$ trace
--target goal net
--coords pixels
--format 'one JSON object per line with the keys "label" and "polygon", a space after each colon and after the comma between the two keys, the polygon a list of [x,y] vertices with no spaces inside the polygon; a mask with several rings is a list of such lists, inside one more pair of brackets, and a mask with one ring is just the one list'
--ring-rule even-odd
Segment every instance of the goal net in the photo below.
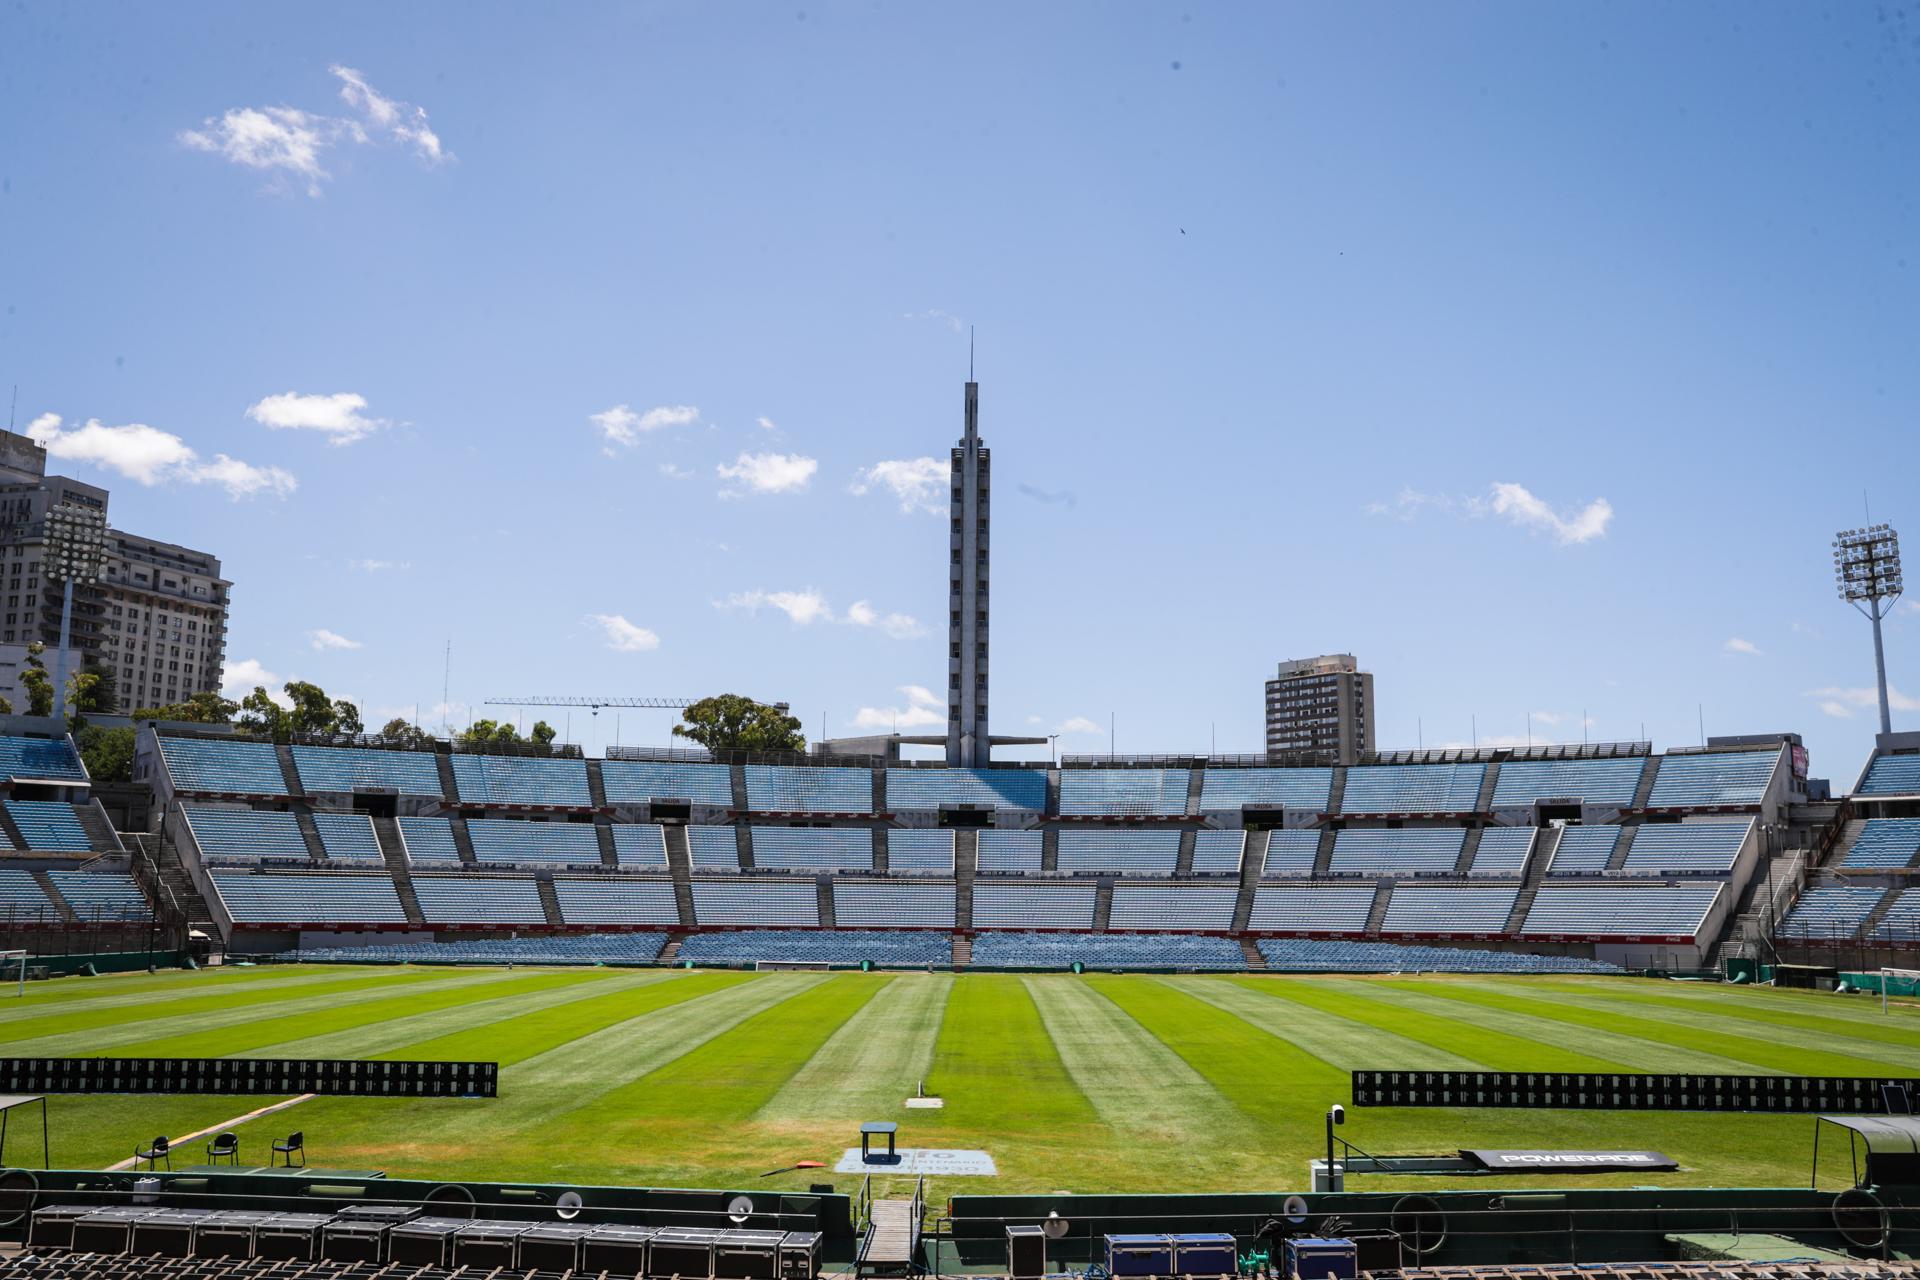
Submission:
{"label": "goal net", "polygon": [[1873,975],[1878,981],[1879,990],[1883,1003],[1890,997],[1909,997],[1920,996],[1920,969],[1910,968],[1883,967]]}
{"label": "goal net", "polygon": [[24,985],[26,978],[28,952],[24,950],[0,950],[0,982],[10,982],[15,988],[13,994],[15,998],[24,996]]}

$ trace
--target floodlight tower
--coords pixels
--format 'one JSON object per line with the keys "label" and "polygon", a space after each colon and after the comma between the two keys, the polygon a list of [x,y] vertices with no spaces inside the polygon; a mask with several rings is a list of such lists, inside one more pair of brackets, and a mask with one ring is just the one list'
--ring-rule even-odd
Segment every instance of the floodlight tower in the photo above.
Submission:
{"label": "floodlight tower", "polygon": [[1903,590],[1897,533],[1885,523],[1838,533],[1832,543],[1837,588],[1841,599],[1853,605],[1872,622],[1876,668],[1881,734],[1891,733],[1890,710],[1881,621]]}
{"label": "floodlight tower", "polygon": [[71,614],[76,583],[91,585],[99,582],[104,552],[106,520],[103,512],[68,502],[48,508],[45,532],[45,576],[64,580],[59,649],[56,658],[54,715],[65,719],[67,712],[67,657],[70,644]]}

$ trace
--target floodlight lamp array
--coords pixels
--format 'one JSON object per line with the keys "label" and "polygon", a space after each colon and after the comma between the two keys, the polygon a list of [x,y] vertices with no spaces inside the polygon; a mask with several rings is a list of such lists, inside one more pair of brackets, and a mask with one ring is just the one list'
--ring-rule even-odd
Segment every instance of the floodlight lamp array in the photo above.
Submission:
{"label": "floodlight lamp array", "polygon": [[1898,596],[1904,588],[1897,534],[1887,523],[1840,531],[1832,543],[1836,586],[1841,599],[1851,602],[1867,602]]}
{"label": "floodlight lamp array", "polygon": [[79,584],[95,584],[100,581],[105,552],[106,530],[104,514],[67,503],[49,509],[46,520],[45,576],[51,580],[64,580]]}

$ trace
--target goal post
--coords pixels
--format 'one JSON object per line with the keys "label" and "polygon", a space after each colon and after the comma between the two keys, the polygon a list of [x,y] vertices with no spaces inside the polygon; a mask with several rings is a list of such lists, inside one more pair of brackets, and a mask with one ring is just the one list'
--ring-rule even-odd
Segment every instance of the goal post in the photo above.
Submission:
{"label": "goal post", "polygon": [[0,950],[0,981],[11,980],[15,986],[15,998],[23,997],[27,966],[28,952],[24,950]]}
{"label": "goal post", "polygon": [[1878,983],[1883,1013],[1889,1012],[1889,996],[1911,997],[1920,996],[1920,969],[1910,968],[1882,967],[1875,974]]}

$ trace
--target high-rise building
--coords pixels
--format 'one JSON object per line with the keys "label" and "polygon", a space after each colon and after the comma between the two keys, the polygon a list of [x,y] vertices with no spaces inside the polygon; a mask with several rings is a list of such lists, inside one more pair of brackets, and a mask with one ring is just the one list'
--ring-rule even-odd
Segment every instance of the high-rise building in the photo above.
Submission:
{"label": "high-rise building", "polygon": [[1373,675],[1359,671],[1354,655],[1338,654],[1281,662],[1276,677],[1265,684],[1266,751],[1270,755],[1311,753],[1345,766],[1375,749]]}
{"label": "high-rise building", "polygon": [[951,452],[951,480],[949,678],[949,709],[946,756],[949,766],[968,767],[987,764],[990,756],[989,717],[989,594],[990,452],[979,439],[977,382],[970,380],[965,384],[964,435]]}
{"label": "high-rise building", "polygon": [[[70,673],[96,666],[111,671],[121,712],[174,702],[221,687],[230,585],[222,576],[220,561],[211,554],[108,527],[99,582],[76,586],[66,667]],[[28,645],[37,641],[47,646],[42,660],[50,673],[56,670],[64,583],[44,575],[47,511],[64,503],[107,515],[108,491],[67,477],[46,475],[46,450],[26,436],[0,431],[0,690],[20,712],[28,705],[17,678],[24,669]]]}

